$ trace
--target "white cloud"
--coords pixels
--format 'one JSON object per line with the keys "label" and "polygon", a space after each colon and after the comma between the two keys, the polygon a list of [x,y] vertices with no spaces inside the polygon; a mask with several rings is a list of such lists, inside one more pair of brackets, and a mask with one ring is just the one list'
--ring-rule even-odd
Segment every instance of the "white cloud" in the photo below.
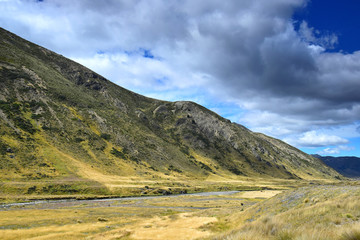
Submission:
{"label": "white cloud", "polygon": [[339,154],[340,152],[341,151],[337,148],[326,148],[322,150],[317,152],[317,154],[322,155],[330,155]]}
{"label": "white cloud", "polygon": [[92,69],[97,69],[97,72],[101,74],[105,77],[122,86],[133,88],[137,88],[150,89],[158,91],[162,91],[173,90],[177,88],[183,89],[184,88],[194,87],[203,85],[207,77],[203,75],[189,72],[187,73],[178,72],[166,61],[155,58],[148,58],[143,56],[143,51],[137,51],[130,54],[125,52],[107,53],[98,53],[93,56],[81,58],[71,58],[75,61],[87,66]]}
{"label": "white cloud", "polygon": [[297,138],[285,138],[284,141],[295,145],[301,147],[318,147],[331,146],[345,144],[349,143],[349,141],[345,139],[338,136],[332,135],[328,135],[320,133],[318,133],[315,131],[308,131],[303,134]]}
{"label": "white cloud", "polygon": [[317,154],[322,155],[337,155],[344,151],[350,151],[356,149],[353,147],[348,146],[344,145],[342,145],[337,147],[331,148],[331,147],[323,149],[323,150],[317,152]]}
{"label": "white cloud", "polygon": [[307,22],[303,21],[300,25],[299,33],[302,38],[308,42],[322,47],[323,48],[333,49],[336,44],[338,44],[338,37],[334,33],[328,34],[330,33],[321,33],[320,31],[316,30],[312,27],[309,27]]}
{"label": "white cloud", "polygon": [[[327,48],[332,48],[339,41],[334,33],[320,32],[312,27],[310,23],[302,22],[297,32],[291,17],[296,8],[304,7],[307,0],[227,0],[226,2],[217,0],[195,1],[140,0],[136,1],[119,0],[80,0],[76,1],[64,0],[56,0],[39,2],[30,0],[18,0],[1,2],[0,7],[0,25],[34,42],[58,52],[79,62],[98,72],[117,84],[145,94],[167,100],[188,99],[210,106],[220,102],[229,102],[241,108],[242,114],[227,114],[252,129],[277,137],[285,138],[298,145],[319,146],[344,144],[346,137],[360,136],[351,133],[354,123],[360,121],[360,51],[350,54],[327,52]],[[144,58],[142,50],[149,50],[156,58]]]}

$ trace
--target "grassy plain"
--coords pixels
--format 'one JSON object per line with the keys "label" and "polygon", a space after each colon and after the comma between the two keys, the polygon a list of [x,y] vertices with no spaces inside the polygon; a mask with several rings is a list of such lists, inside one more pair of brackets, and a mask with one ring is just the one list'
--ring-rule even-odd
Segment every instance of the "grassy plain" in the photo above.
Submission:
{"label": "grassy plain", "polygon": [[0,202],[8,202],[47,199],[75,198],[80,199],[112,197],[140,196],[203,192],[218,191],[241,190],[288,189],[307,185],[310,183],[318,183],[321,181],[303,181],[266,178],[231,177],[223,178],[217,175],[211,175],[207,177],[192,178],[178,177],[175,175],[164,175],[144,177],[134,176],[120,176],[105,174],[95,170],[80,162],[73,160],[72,164],[77,163],[78,173],[82,178],[75,175],[60,178],[35,180],[15,180],[2,181],[0,185]]}
{"label": "grassy plain", "polygon": [[[236,211],[241,211],[262,200],[257,198],[242,198],[240,193],[230,195],[188,195],[135,198],[104,200],[94,200],[47,202],[25,205],[7,205],[0,209],[0,239],[120,239],[192,239],[210,236],[228,229],[230,225],[223,218]],[[279,192],[270,191],[265,195],[270,196]],[[262,192],[253,191],[255,197]]]}
{"label": "grassy plain", "polygon": [[[223,185],[221,190],[231,190],[231,187],[240,186],[247,187],[247,191],[242,191],[228,195],[200,194],[171,195],[154,197],[150,196],[138,198],[105,199],[50,202],[46,201],[35,204],[13,205],[3,205],[0,209],[0,239],[156,239],[225,239],[229,240],[242,239],[332,239],[345,240],[360,239],[360,185],[355,181],[324,185],[312,182],[303,182],[297,185],[291,182],[287,185],[280,180],[272,182],[258,180],[253,185],[239,181],[229,182],[226,189]],[[205,184],[198,181],[198,187],[202,190],[212,189],[220,190],[211,185],[220,186],[220,182],[209,182]],[[141,180],[135,184],[148,186],[147,190],[154,186],[155,182]],[[171,180],[157,183],[171,188]],[[120,184],[125,185],[133,182],[123,180]]]}

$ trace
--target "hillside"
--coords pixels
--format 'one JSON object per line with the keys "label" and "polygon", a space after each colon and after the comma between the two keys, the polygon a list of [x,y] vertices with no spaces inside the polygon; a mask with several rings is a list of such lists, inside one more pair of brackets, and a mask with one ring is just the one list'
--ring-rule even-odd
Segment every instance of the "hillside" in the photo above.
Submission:
{"label": "hillside", "polygon": [[353,178],[357,178],[360,177],[360,158],[356,157],[347,156],[343,157],[322,156],[319,155],[314,155],[314,157],[316,157],[323,161],[324,163],[337,171],[343,175],[347,177]]}
{"label": "hillside", "polygon": [[235,211],[219,221],[227,225],[228,230],[226,234],[219,234],[215,237],[205,238],[210,240],[231,239],[244,239],[248,240],[269,239],[311,239],[326,240],[330,239],[337,240],[355,240],[360,239],[360,204],[359,200],[360,188],[356,181],[353,185],[348,184],[336,186],[332,185],[323,185],[300,188],[293,190],[286,191],[273,197],[244,209],[242,212]]}
{"label": "hillside", "polygon": [[[337,172],[323,164],[320,160],[280,141],[261,134],[252,132],[241,125],[236,124],[193,102],[167,102],[145,97],[118,86],[92,71],[64,57],[25,40],[3,29],[0,29],[0,138],[0,178],[7,193],[46,194],[68,194],[83,193],[106,194],[134,194],[140,191],[152,193],[150,188],[140,189],[135,185],[129,192],[123,193],[122,182],[135,183],[140,180],[159,181],[163,179],[171,182],[177,180],[235,179],[243,178],[318,179],[332,179],[341,177]],[[178,184],[179,189],[188,187],[183,184]]]}

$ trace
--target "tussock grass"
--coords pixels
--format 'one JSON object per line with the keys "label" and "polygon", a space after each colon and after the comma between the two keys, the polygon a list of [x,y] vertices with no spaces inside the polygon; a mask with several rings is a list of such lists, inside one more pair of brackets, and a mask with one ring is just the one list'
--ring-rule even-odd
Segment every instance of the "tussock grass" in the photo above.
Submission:
{"label": "tussock grass", "polygon": [[[360,186],[314,186],[290,190],[275,195],[273,190],[254,191],[247,193],[251,198],[242,198],[242,192],[236,194],[223,196],[208,196],[186,195],[175,197],[164,196],[160,198],[154,198],[138,200],[114,200],[115,203],[98,205],[88,202],[83,205],[51,209],[14,208],[6,211],[0,211],[0,239],[16,239],[20,238],[53,239],[81,239],[87,237],[95,239],[191,239],[260,240],[268,239],[275,240],[305,240],[309,239],[322,240],[352,240],[359,239],[360,220]],[[258,194],[269,197],[268,199],[258,198]],[[120,207],[115,204],[124,204],[128,207]],[[201,207],[209,208],[202,211]]]}
{"label": "tussock grass", "polygon": [[268,200],[259,203],[241,213],[235,213],[230,217],[232,222],[237,223],[237,227],[229,233],[212,238],[215,239],[289,239],[316,239],[321,240],[336,239],[340,240],[349,239],[360,239],[360,186],[319,186],[310,188],[302,188],[280,194]]}
{"label": "tussock grass", "polygon": [[360,240],[360,230],[358,229],[351,229],[349,230],[348,230],[341,234],[340,240]]}

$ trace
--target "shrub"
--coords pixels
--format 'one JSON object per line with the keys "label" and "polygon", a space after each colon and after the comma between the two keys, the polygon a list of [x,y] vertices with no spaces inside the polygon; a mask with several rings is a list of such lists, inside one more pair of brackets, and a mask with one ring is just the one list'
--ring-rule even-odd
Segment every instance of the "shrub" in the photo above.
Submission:
{"label": "shrub", "polygon": [[113,147],[111,151],[110,152],[110,153],[119,158],[126,159],[126,155],[121,151],[120,151]]}
{"label": "shrub", "polygon": [[102,133],[100,137],[108,141],[111,139],[111,135],[106,133]]}
{"label": "shrub", "polygon": [[294,237],[292,233],[291,235],[291,233],[287,231],[282,231],[284,232],[280,232],[276,239],[279,240],[292,240]]}
{"label": "shrub", "polygon": [[26,193],[29,194],[30,194],[34,193],[37,189],[37,187],[35,186],[30,187],[28,188]]}
{"label": "shrub", "polygon": [[78,143],[79,143],[86,140],[83,139],[78,137],[77,137],[73,140]]}
{"label": "shrub", "polygon": [[18,116],[14,119],[15,124],[23,130],[29,132],[30,134],[34,134],[36,131],[36,130],[30,122],[29,120],[22,118]]}
{"label": "shrub", "polygon": [[1,155],[5,155],[7,152],[7,150],[9,146],[6,144],[2,142],[0,142],[0,153]]}
{"label": "shrub", "polygon": [[31,117],[32,119],[37,120],[41,118],[43,116],[40,114],[32,114]]}
{"label": "shrub", "polygon": [[181,145],[180,147],[180,151],[184,153],[186,155],[190,155],[189,148],[189,147],[185,145]]}
{"label": "shrub", "polygon": [[103,222],[107,222],[108,220],[104,218],[100,217],[99,216],[97,220]]}
{"label": "shrub", "polygon": [[174,171],[180,173],[182,173],[182,170],[176,168],[172,165],[171,164],[168,168],[169,171]]}

